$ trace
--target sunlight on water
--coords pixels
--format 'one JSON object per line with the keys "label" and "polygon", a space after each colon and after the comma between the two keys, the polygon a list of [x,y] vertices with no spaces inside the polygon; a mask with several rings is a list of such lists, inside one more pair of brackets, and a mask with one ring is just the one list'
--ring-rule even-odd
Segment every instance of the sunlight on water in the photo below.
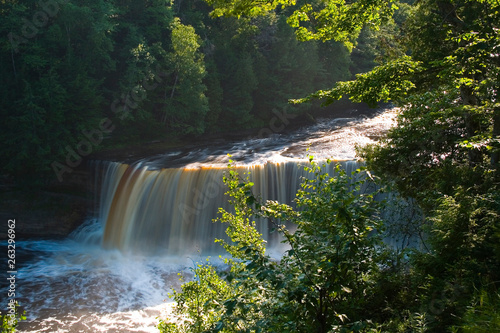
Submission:
{"label": "sunlight on water", "polygon": [[20,241],[17,248],[27,254],[26,258],[31,258],[18,273],[18,301],[26,306],[28,323],[21,323],[20,332],[154,332],[158,322],[157,317],[169,310],[168,292],[173,288],[179,288],[180,284],[177,272],[182,272],[187,276],[191,276],[189,268],[205,259],[200,256],[196,257],[147,256],[113,250],[103,250],[100,246],[79,243],[75,238],[79,238],[82,232],[89,229],[95,230],[99,222],[92,220],[66,240],[62,241]]}
{"label": "sunlight on water", "polygon": [[[241,171],[250,171],[255,193],[260,193],[264,199],[272,199],[291,204],[303,171],[296,165],[305,161],[309,153],[320,159],[333,158],[345,161],[355,159],[354,146],[374,142],[392,125],[398,111],[392,109],[367,119],[325,119],[310,127],[285,135],[276,134],[266,138],[254,138],[217,147],[196,148],[188,152],[171,152],[151,157],[132,165],[104,162],[95,164],[100,195],[94,218],[89,220],[65,240],[43,240],[19,241],[15,246],[23,261],[18,270],[16,298],[27,311],[28,321],[20,324],[20,332],[156,332],[157,316],[165,317],[171,306],[168,294],[172,288],[180,288],[178,272],[192,278],[191,269],[196,263],[205,262],[206,254],[218,254],[220,245],[214,245],[214,237],[224,237],[224,227],[212,224],[211,220],[217,216],[217,209],[221,206],[228,208],[221,179],[228,160],[227,153],[232,154]],[[261,226],[262,231],[271,244],[270,252],[279,257],[283,250],[279,248],[279,242]],[[357,166],[356,162],[343,162],[343,166],[353,171]],[[181,163],[185,168],[165,169],[172,165]]]}
{"label": "sunlight on water", "polygon": [[187,151],[176,151],[149,157],[141,161],[142,165],[154,169],[158,169],[180,165],[190,168],[213,167],[225,167],[229,160],[228,153],[232,160],[244,165],[261,165],[265,163],[281,163],[303,161],[307,160],[307,156],[311,153],[316,159],[352,160],[356,158],[355,147],[376,142],[394,123],[398,112],[397,107],[379,112],[371,117],[319,119],[316,124],[285,134],[274,133],[268,137],[251,137],[246,140],[221,144],[214,146],[196,146]]}

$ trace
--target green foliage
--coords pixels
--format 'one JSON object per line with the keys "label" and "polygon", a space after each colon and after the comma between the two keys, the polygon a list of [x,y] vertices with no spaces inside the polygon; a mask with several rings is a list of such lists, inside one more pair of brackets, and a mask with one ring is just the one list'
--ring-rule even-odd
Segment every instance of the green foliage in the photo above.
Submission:
{"label": "green foliage", "polygon": [[[305,42],[299,42],[295,37],[292,30],[287,24],[284,16],[273,14],[266,15],[258,20],[269,20],[274,30],[272,34],[268,32],[259,36],[259,48],[263,55],[255,64],[256,73],[258,82],[257,89],[253,96],[255,113],[261,118],[269,117],[272,110],[280,111],[286,109],[292,109],[288,104],[289,99],[297,96],[306,91],[313,91],[319,87],[331,84],[332,80],[337,80],[350,77],[349,66],[350,60],[345,49],[337,43],[319,44],[313,41]],[[309,110],[311,106],[294,107],[292,112],[296,113]]]}
{"label": "green foliage", "polygon": [[306,102],[315,99],[320,99],[324,100],[323,105],[328,105],[340,99],[345,95],[349,95],[351,100],[355,102],[365,102],[374,108],[379,101],[387,101],[398,98],[403,98],[416,86],[410,79],[419,69],[419,63],[412,60],[410,57],[405,56],[387,64],[375,67],[371,72],[363,74],[357,74],[354,81],[340,82],[332,89],[325,91],[319,91],[305,98],[292,100],[293,103],[298,104]]}
{"label": "green foliage", "polygon": [[457,103],[456,89],[443,96],[438,93],[428,92],[411,99],[413,103],[403,108],[398,118],[398,123],[378,145],[366,147],[360,153],[373,165],[373,169],[377,174],[384,175],[387,181],[393,180],[397,185],[398,190],[405,195],[417,198],[420,204],[426,206],[427,201],[431,207],[435,205],[436,196],[452,193],[454,183],[458,179],[467,179],[466,173],[457,166],[467,166],[467,150],[457,144],[461,139],[465,130],[465,124],[462,113]]}
{"label": "green foliage", "polygon": [[[416,228],[425,233],[425,252],[407,251],[404,271],[379,276],[380,288],[395,287],[398,291],[381,314],[387,319],[378,323],[378,329],[392,331],[421,331],[442,332],[451,328],[466,330],[480,329],[476,321],[485,320],[485,329],[496,329],[496,313],[485,300],[478,306],[477,286],[482,286],[480,298],[496,304],[500,268],[499,231],[500,108],[498,102],[499,73],[500,10],[498,1],[426,0],[410,4],[400,4],[401,11],[378,32],[382,41],[373,52],[382,64],[370,72],[356,75],[355,80],[337,83],[332,89],[321,90],[302,99],[291,101],[298,104],[320,98],[326,106],[347,94],[352,101],[363,101],[373,106],[382,101],[392,101],[401,106],[397,124],[380,143],[359,150],[360,156],[366,159],[370,169],[390,183],[403,195],[414,199],[421,206],[424,220]],[[215,15],[260,15],[272,8],[279,8],[285,14],[301,40],[334,38],[352,47],[351,40],[362,31],[359,23],[373,22],[378,27],[385,13],[393,13],[389,3],[371,3],[374,7],[346,18],[342,15],[365,3],[356,1],[347,5],[341,2],[302,3],[270,2],[263,4],[250,1],[212,1]],[[381,17],[372,16],[382,8]],[[369,33],[364,33],[363,40],[369,40]],[[313,254],[318,249],[309,248]],[[457,318],[468,318],[462,322]]]}
{"label": "green foliage", "polygon": [[199,37],[192,26],[184,26],[177,17],[172,24],[172,32],[171,37],[172,47],[172,51],[169,55],[169,60],[174,70],[172,76],[174,77],[170,92],[168,101],[163,108],[165,113],[163,120],[164,123],[168,123],[169,127],[174,129],[181,134],[200,134],[204,132],[204,117],[208,110],[208,102],[204,93],[206,88],[202,81],[206,73],[202,55],[199,51],[201,41]]}
{"label": "green foliage", "polygon": [[293,8],[287,19],[288,24],[296,30],[297,39],[304,41],[313,39],[322,40],[334,40],[344,43],[348,48],[352,48],[354,42],[364,25],[368,25],[376,29],[391,16],[396,7],[389,1],[369,1],[359,0],[354,2],[336,1],[315,1],[310,3],[282,0],[265,2],[242,0],[206,0],[214,8],[212,15],[216,17],[224,15],[239,17],[243,15],[252,16],[264,15],[273,10],[278,9]]}
{"label": "green foliage", "polygon": [[427,323],[426,314],[414,313],[405,312],[401,319],[395,319],[388,323],[380,326],[382,332],[398,332],[402,333],[406,332],[423,333],[428,332],[428,328]]}
{"label": "green foliage", "polygon": [[475,288],[479,286],[489,286],[483,290],[491,296],[495,295],[500,269],[500,258],[495,250],[500,238],[496,232],[499,227],[500,198],[497,186],[488,181],[484,188],[467,188],[459,187],[451,196],[442,196],[437,207],[429,211],[429,223],[427,227],[428,241],[432,251],[418,254],[413,257],[413,265],[415,269],[415,277],[422,287],[421,302],[426,307],[429,314],[429,325],[435,331],[441,331],[456,324],[457,318],[462,318],[467,311],[468,307],[474,298]]}
{"label": "green foliage", "polygon": [[[413,72],[398,71],[389,79],[401,82],[407,80],[413,84],[403,95],[400,90],[390,88],[387,95],[403,106],[396,125],[379,144],[361,150],[360,154],[367,159],[369,167],[388,182],[394,182],[401,193],[416,199],[423,209],[428,221],[424,224],[430,251],[411,256],[414,282],[422,290],[419,296],[421,311],[427,312],[427,326],[430,331],[441,332],[454,326],[459,327],[458,320],[467,314],[474,320],[480,320],[480,315],[474,317],[469,307],[474,300],[474,291],[477,286],[489,285],[484,292],[490,297],[494,297],[498,288],[500,260],[497,250],[500,206],[497,143],[499,137],[498,92],[492,85],[499,86],[498,57],[493,55],[498,44],[498,28],[499,16],[498,2],[478,1],[444,3],[429,1],[416,5],[405,25],[408,34],[405,43],[412,53],[410,61],[418,65]],[[365,88],[353,94],[368,99],[384,96],[383,91]]]}
{"label": "green foliage", "polygon": [[[0,115],[3,120],[0,139],[3,143],[1,153],[3,157],[1,166],[3,170],[32,184],[39,182],[42,177],[34,178],[36,172],[43,174],[51,171],[49,164],[57,157],[67,154],[65,147],[69,144],[74,146],[82,137],[82,129],[97,126],[103,100],[102,91],[102,75],[106,73],[114,66],[109,54],[113,44],[108,36],[113,27],[109,18],[113,8],[99,0],[80,5],[71,3],[61,4],[44,11],[42,4],[34,1],[27,1],[24,6],[13,2],[2,2],[0,13],[2,17],[0,28],[2,35],[11,37],[2,39],[0,48],[2,96],[0,100]],[[40,21],[31,22],[22,17],[34,18],[36,12]]]}
{"label": "green foliage", "polygon": [[[270,12],[253,19],[209,18],[210,7],[203,1],[187,0],[173,3],[167,0],[96,0],[81,2],[53,1],[43,2],[31,1],[5,1],[0,3],[0,34],[6,37],[0,41],[0,115],[3,120],[0,133],[3,172],[31,186],[36,180],[41,184],[57,179],[50,164],[57,160],[63,168],[68,156],[87,157],[90,153],[112,146],[157,139],[174,139],[185,136],[199,136],[206,132],[218,132],[265,126],[286,108],[288,113],[310,112],[317,106],[304,105],[289,110],[288,99],[331,85],[332,81],[351,78],[350,67],[352,63],[346,48],[339,43],[298,42],[283,13]],[[78,150],[78,144],[87,139],[84,133],[95,132],[104,118],[110,118],[113,130],[102,137],[94,136],[96,144]]]}
{"label": "green foliage", "polygon": [[452,328],[452,332],[459,332],[470,333],[475,332],[479,333],[496,332],[500,331],[500,313],[498,310],[500,306],[500,295],[497,293],[490,293],[483,289],[478,291],[473,300],[473,303],[468,308],[462,320],[462,324]]}
{"label": "green foliage", "polygon": [[233,98],[223,101],[223,105],[224,117],[220,120],[235,124],[239,127],[248,126],[252,119],[251,113],[254,103],[252,96],[257,87],[257,81],[254,70],[254,62],[250,54],[243,52],[229,53],[229,58],[225,65],[228,70],[225,74],[225,78],[223,87],[224,91],[230,93]]}
{"label": "green foliage", "polygon": [[[372,194],[360,192],[361,187],[368,182],[361,169],[348,176],[338,165],[335,169],[336,176],[330,176],[315,162],[305,169],[311,174],[304,179],[296,200],[297,209],[274,201],[263,203],[251,192],[252,184],[247,181],[241,181],[236,171],[231,170],[224,180],[229,189],[234,212],[221,211],[219,222],[228,224],[227,231],[230,241],[219,240],[231,257],[225,259],[225,267],[216,268],[208,264],[195,268],[196,279],[186,284],[181,293],[174,293],[176,319],[170,322],[162,321],[159,327],[163,333],[169,329],[190,332],[204,332],[213,331],[226,332],[247,331],[251,332],[366,331],[373,327],[371,320],[377,316],[374,304],[385,298],[377,293],[379,286],[376,282],[385,253],[379,239],[374,232],[380,229],[380,222],[377,217],[378,205]],[[264,241],[255,227],[255,217],[266,218],[284,238],[283,242],[290,247],[279,261],[266,255]],[[288,229],[292,224],[296,229],[294,233]]]}
{"label": "green foliage", "polygon": [[231,296],[231,286],[219,276],[215,268],[208,263],[204,265],[198,264],[194,270],[195,273],[194,280],[183,284],[180,292],[174,291],[171,296],[175,299],[177,303],[172,312],[173,322],[161,320],[157,328],[162,332],[205,332],[212,328],[218,321],[224,310],[222,305],[225,300]]}
{"label": "green foliage", "polygon": [[[365,74],[359,74],[354,81],[340,82],[332,89],[325,91],[319,91],[306,98],[293,101],[298,104],[313,99],[323,99],[325,104],[329,104],[347,94],[353,101],[364,101],[373,106],[379,101],[393,101],[404,106],[397,129],[390,133],[382,149],[392,150],[403,147],[416,155],[429,159],[429,152],[421,152],[427,144],[435,144],[434,159],[446,159],[452,164],[457,151],[466,151],[468,162],[476,165],[482,162],[482,157],[488,157],[494,166],[498,164],[498,136],[500,132],[498,98],[498,89],[492,88],[499,85],[499,69],[498,58],[495,54],[499,39],[498,28],[499,16],[498,3],[477,1],[468,2],[454,1],[450,6],[431,0],[424,3],[419,2],[410,13],[404,27],[406,36],[402,44],[411,53],[390,61]],[[433,136],[433,140],[424,141],[417,147],[411,147],[417,137],[403,130],[410,127],[416,133],[428,133]],[[455,142],[451,144],[448,131],[442,131],[445,122],[455,136]],[[422,123],[415,121],[420,118],[419,114],[425,114],[426,127],[416,128]],[[450,112],[454,113],[451,120],[444,120]],[[397,153],[400,158],[406,158],[410,155]],[[416,168],[429,163],[415,163]]]}
{"label": "green foliage", "polygon": [[13,333],[15,332],[19,322],[26,319],[24,312],[22,313],[19,312],[19,305],[16,303],[14,310],[15,312],[13,316],[9,313],[4,315],[2,315],[0,311],[0,323],[1,333]]}

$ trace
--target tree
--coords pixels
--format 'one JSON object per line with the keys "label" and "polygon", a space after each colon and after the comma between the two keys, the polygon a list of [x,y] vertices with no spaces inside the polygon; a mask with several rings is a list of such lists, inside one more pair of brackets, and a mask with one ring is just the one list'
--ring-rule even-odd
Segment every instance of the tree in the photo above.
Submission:
{"label": "tree", "polygon": [[[325,169],[313,162],[306,170],[311,174],[304,179],[296,201],[298,209],[273,201],[261,202],[251,191],[252,183],[241,181],[236,171],[231,170],[224,180],[234,209],[234,213],[221,209],[219,222],[227,223],[227,231],[230,241],[218,240],[230,256],[225,261],[226,267],[216,268],[209,263],[195,267],[195,280],[184,284],[181,292],[174,292],[173,297],[178,302],[174,311],[178,319],[177,323],[162,321],[159,327],[162,332],[233,332],[240,331],[263,332],[330,332],[334,330],[360,331],[374,325],[369,321],[377,316],[376,304],[383,305],[383,297],[377,291],[375,280],[379,273],[384,251],[374,233],[381,226],[377,216],[378,206],[372,193],[364,193],[359,190],[371,179],[362,175],[363,171],[359,170],[348,176],[338,165],[335,169],[337,176],[329,176]],[[261,235],[256,229],[255,217],[266,218],[284,238],[284,242],[290,249],[278,260],[270,258],[266,253],[266,245]],[[298,229],[293,233],[288,229],[291,224]]]}
{"label": "tree", "polygon": [[376,30],[381,23],[389,18],[395,8],[392,2],[387,0],[369,1],[362,0],[353,2],[337,1],[330,1],[326,2],[316,1],[309,3],[303,3],[294,1],[280,0],[264,2],[258,1],[226,0],[206,0],[214,8],[212,15],[217,17],[222,15],[239,17],[243,15],[252,16],[262,15],[270,11],[292,7],[293,12],[288,17],[287,22],[296,29],[297,38],[304,41],[312,39],[323,40],[334,40],[342,42],[352,49],[353,43],[365,25],[371,25]]}
{"label": "tree", "polygon": [[254,105],[253,94],[257,88],[258,84],[255,65],[257,59],[261,56],[258,51],[255,41],[255,37],[259,29],[247,19],[239,20],[232,18],[222,18],[214,21],[217,28],[213,35],[214,48],[212,57],[219,74],[220,83],[223,93],[223,98],[221,102],[221,111],[219,119],[219,126],[226,129],[235,126],[239,128],[252,127],[255,121],[252,111]]}
{"label": "tree", "polygon": [[164,138],[166,130],[162,123],[165,113],[163,109],[167,96],[170,91],[166,76],[173,68],[168,56],[168,52],[171,45],[171,34],[174,15],[170,1],[164,0],[139,1],[131,0],[121,0],[115,2],[116,12],[114,19],[115,28],[112,36],[115,47],[112,56],[116,63],[116,69],[105,80],[108,104],[106,115],[114,121],[117,125],[112,137],[118,142],[125,143],[131,139],[138,140],[150,140],[154,138]]}
{"label": "tree", "polygon": [[[272,13],[258,19],[270,21],[269,25],[264,26],[256,37],[258,43],[259,51],[262,55],[257,61],[255,71],[258,81],[258,86],[253,96],[254,104],[254,114],[265,120],[274,112],[292,108],[288,104],[288,99],[302,95],[321,87],[318,83],[326,76],[331,75],[333,71],[327,71],[325,67],[329,66],[344,66],[344,73],[348,71],[349,66],[342,62],[342,58],[338,53],[331,56],[337,57],[336,61],[327,61],[331,59],[319,59],[324,54],[320,51],[320,47],[316,41],[300,42],[294,37],[293,29],[286,24],[286,17]],[[309,104],[294,108],[293,112],[306,111],[310,108]],[[331,51],[331,45],[324,45],[326,50]]]}
{"label": "tree", "polygon": [[204,132],[204,118],[208,110],[208,101],[205,95],[206,86],[201,82],[206,73],[202,55],[199,51],[200,45],[200,38],[196,33],[193,27],[183,25],[178,18],[175,18],[172,27],[172,33],[171,37],[172,47],[172,51],[168,56],[174,70],[171,76],[173,80],[163,109],[164,113],[163,122],[168,123],[170,128],[176,129],[183,134],[200,134]]}
{"label": "tree", "polygon": [[406,38],[402,45],[408,55],[400,56],[349,82],[343,82],[326,91],[319,91],[300,101],[319,98],[327,105],[347,93],[354,101],[365,101],[373,105],[381,100],[397,102],[402,107],[397,124],[380,143],[361,150],[360,155],[366,159],[370,168],[390,182],[394,182],[398,190],[405,195],[416,198],[428,217],[425,225],[432,251],[413,256],[415,269],[421,285],[427,284],[426,292],[420,295],[422,304],[434,304],[436,295],[444,290],[461,296],[445,297],[439,301],[439,309],[425,309],[429,312],[430,327],[436,331],[441,331],[450,326],[463,314],[474,299],[475,289],[480,288],[493,296],[498,288],[500,257],[496,251],[500,236],[497,231],[500,226],[499,138],[499,119],[498,88],[500,84],[500,58],[498,54],[500,11],[499,3],[495,1],[418,1],[404,26]]}
{"label": "tree", "polygon": [[[10,1],[0,3],[2,22],[0,26],[1,34],[9,38],[2,39],[0,50],[2,65],[1,79],[3,94],[0,104],[0,114],[2,118],[2,129],[0,133],[2,162],[1,169],[32,186],[56,177],[40,177],[52,172],[51,163],[55,160],[62,159],[69,154],[68,150],[78,150],[77,145],[84,136],[83,131],[97,126],[103,104],[101,76],[113,68],[113,62],[108,55],[113,46],[109,37],[112,28],[110,18],[113,8],[102,1],[96,0],[80,5],[68,3],[25,1],[21,4]],[[81,147],[82,151],[89,154],[93,147]]]}
{"label": "tree", "polygon": [[[498,5],[494,2],[452,2],[450,6],[443,8],[440,2],[429,1],[418,5],[407,24],[408,40],[406,46],[413,56],[405,55],[387,63],[366,74],[360,74],[355,81],[340,83],[331,90],[318,92],[301,101],[317,98],[323,99],[327,105],[347,93],[356,101],[365,101],[372,105],[381,100],[391,100],[405,106],[399,124],[390,135],[381,149],[389,155],[380,158],[379,169],[386,168],[393,175],[416,173],[413,179],[422,186],[433,186],[431,181],[421,182],[422,177],[426,178],[452,164],[468,166],[479,166],[486,157],[494,169],[498,169],[497,153],[498,149],[498,102],[499,59],[496,52],[498,41]],[[397,177],[401,189],[412,186],[406,177]],[[429,140],[418,140],[416,135],[429,135]],[[413,189],[408,194],[418,196],[417,190]],[[391,166],[383,164],[382,160],[391,162]]]}
{"label": "tree", "polygon": [[[498,253],[500,213],[499,160],[500,120],[498,98],[500,59],[498,51],[499,40],[500,4],[494,0],[428,0],[415,3],[412,8],[404,7],[407,18],[403,23],[399,22],[402,30],[396,41],[388,40],[382,65],[367,73],[357,75],[355,80],[337,83],[332,89],[320,91],[292,102],[301,103],[319,98],[327,105],[347,95],[355,102],[363,101],[373,106],[382,101],[393,101],[402,107],[397,124],[380,143],[359,151],[360,155],[366,159],[369,167],[388,182],[393,182],[400,193],[413,198],[420,204],[426,217],[422,226],[427,232],[430,251],[411,256],[414,272],[410,288],[422,288],[422,294],[417,295],[430,329],[439,332],[454,324],[474,300],[474,289],[479,287],[494,296],[498,287],[500,264]],[[377,27],[395,9],[389,1],[367,3],[360,1],[349,3],[329,1],[304,5],[298,4],[288,18],[288,23],[295,28],[299,39],[333,39],[342,41],[350,48],[365,23]],[[280,10],[294,6],[295,2],[278,1],[268,2],[211,0],[214,16],[261,15],[270,10]],[[451,292],[454,297],[444,297],[436,302],[438,292]],[[410,318],[423,318],[413,314]],[[433,306],[439,302],[439,309]]]}

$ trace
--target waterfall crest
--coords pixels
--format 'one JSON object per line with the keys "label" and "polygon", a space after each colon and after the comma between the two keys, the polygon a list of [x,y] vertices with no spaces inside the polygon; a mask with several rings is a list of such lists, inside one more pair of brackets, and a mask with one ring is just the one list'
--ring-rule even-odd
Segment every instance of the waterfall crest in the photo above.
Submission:
{"label": "waterfall crest", "polygon": [[[140,164],[128,165],[115,162],[109,162],[101,166],[102,184],[99,211],[99,218],[104,224],[102,244],[104,248],[128,251],[143,251],[158,250],[171,255],[180,255],[198,252],[207,253],[218,253],[221,247],[213,242],[217,238],[225,238],[225,226],[211,221],[217,217],[219,207],[229,210],[228,198],[225,194],[226,188],[222,181],[223,175],[228,169],[224,167],[172,168],[157,170],[150,170]],[[241,166],[235,166],[239,174],[249,173],[249,180],[254,183],[253,192],[264,200],[276,200],[282,203],[292,204],[301,181],[301,177],[310,177],[300,164],[290,161],[286,162]],[[257,221],[257,227],[265,239],[270,240],[270,232],[265,221]],[[356,161],[344,161],[340,164],[349,173],[360,167]],[[326,166],[328,173],[333,174],[334,163]]]}

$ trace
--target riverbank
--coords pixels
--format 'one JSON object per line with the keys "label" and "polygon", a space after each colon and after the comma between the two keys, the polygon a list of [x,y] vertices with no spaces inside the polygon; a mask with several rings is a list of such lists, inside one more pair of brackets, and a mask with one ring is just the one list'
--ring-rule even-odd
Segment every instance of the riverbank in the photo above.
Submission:
{"label": "riverbank", "polygon": [[[86,163],[82,163],[80,167],[65,175],[64,182],[59,182],[55,176],[53,180],[48,180],[46,186],[29,188],[17,186],[7,178],[0,179],[1,194],[0,216],[3,220],[16,219],[16,235],[22,239],[39,238],[48,238],[55,239],[64,238],[92,215],[92,209],[95,201],[96,193],[92,179],[94,171],[87,166],[91,160],[99,160],[116,161],[132,163],[143,158],[181,149],[187,153],[192,151],[215,146],[230,147],[232,143],[245,140],[263,138],[275,134],[288,134],[302,127],[314,125],[319,118],[338,118],[369,117],[377,113],[378,109],[372,109],[362,104],[349,104],[334,108],[322,109],[316,112],[298,115],[289,115],[285,113],[277,113],[275,118],[266,126],[239,131],[227,131],[223,133],[208,134],[200,137],[186,137],[174,140],[159,140],[105,149],[89,156]],[[0,227],[0,240],[6,239],[7,226],[3,223]],[[172,166],[183,166],[177,165],[173,162]]]}
{"label": "riverbank", "polygon": [[388,104],[381,104],[379,108],[371,108],[367,105],[363,103],[352,103],[347,100],[333,107],[321,108],[314,111],[301,114],[288,114],[285,112],[276,112],[275,117],[271,119],[269,123],[263,126],[244,130],[230,130],[218,133],[206,134],[197,137],[191,136],[186,136],[171,140],[166,139],[143,142],[136,144],[109,148],[92,154],[88,159],[95,160],[104,160],[119,161],[129,163],[154,155],[178,149],[192,149],[199,148],[251,139],[264,138],[274,134],[288,134],[302,127],[314,125],[321,118],[346,118],[373,117],[383,108],[388,106]]}
{"label": "riverbank", "polygon": [[[5,221],[12,219],[16,219],[16,239],[42,238],[59,239],[65,237],[84,222],[91,212],[94,199],[90,187],[90,173],[83,168],[76,171],[63,183],[53,183],[48,187],[28,189],[17,186],[4,180],[1,185],[2,189],[0,196],[0,220]],[[0,226],[0,240],[7,240],[7,224],[3,222]]]}

